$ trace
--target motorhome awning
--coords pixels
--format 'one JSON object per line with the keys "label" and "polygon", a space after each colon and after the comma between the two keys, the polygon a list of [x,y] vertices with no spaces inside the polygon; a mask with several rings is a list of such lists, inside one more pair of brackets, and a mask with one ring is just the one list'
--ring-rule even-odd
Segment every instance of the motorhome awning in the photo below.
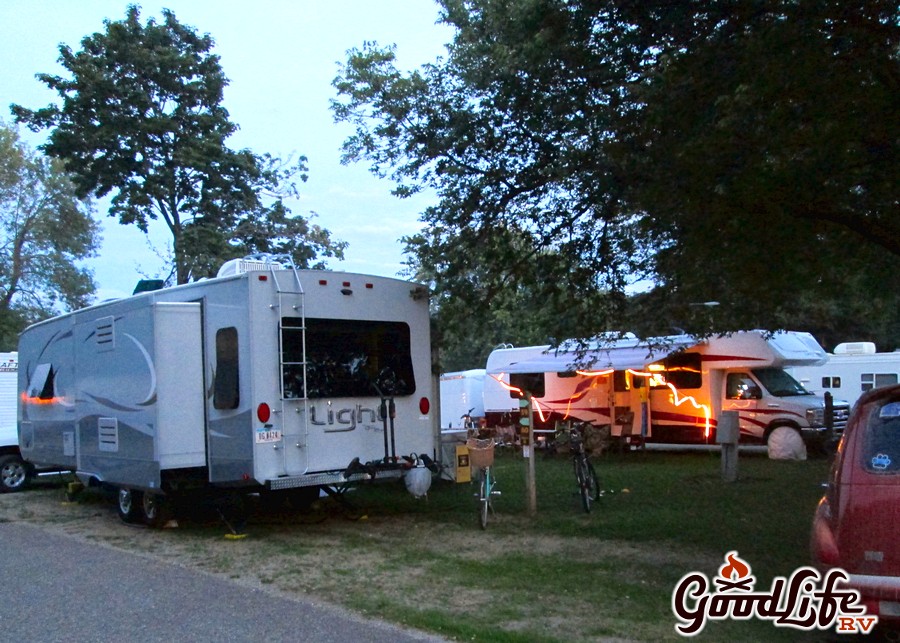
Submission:
{"label": "motorhome awning", "polygon": [[662,345],[645,342],[629,342],[629,346],[619,346],[592,349],[581,358],[575,351],[549,349],[540,355],[505,364],[498,364],[487,370],[488,374],[509,373],[567,372],[575,370],[615,370],[640,369],[651,363],[664,358],[676,350],[696,344],[696,339],[679,337]]}

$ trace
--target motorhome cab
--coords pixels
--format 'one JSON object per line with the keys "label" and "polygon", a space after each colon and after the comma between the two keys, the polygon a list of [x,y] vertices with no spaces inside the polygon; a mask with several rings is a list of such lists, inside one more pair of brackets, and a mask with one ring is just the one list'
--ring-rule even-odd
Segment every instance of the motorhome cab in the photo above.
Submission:
{"label": "motorhome cab", "polygon": [[72,469],[85,484],[103,484],[118,488],[122,518],[155,521],[161,500],[193,486],[279,491],[316,488],[365,478],[401,476],[401,454],[434,454],[437,419],[431,408],[432,389],[428,302],[425,288],[399,280],[336,272],[308,271],[261,260],[237,260],[224,265],[218,278],[150,292],[94,306],[30,326],[21,336],[19,352],[19,442],[25,460]]}
{"label": "motorhome cab", "polygon": [[[808,392],[784,371],[785,366],[822,362],[825,353],[809,333],[748,331],[699,341],[689,336],[664,337],[642,342],[630,335],[594,348],[580,359],[574,351],[545,346],[494,351],[488,359],[485,387],[485,409],[489,424],[501,425],[513,418],[520,389],[532,392],[536,425],[551,426],[558,420],[573,419],[610,426],[612,437],[671,443],[713,443],[721,411],[737,411],[743,442],[767,442],[778,429],[797,431],[810,442],[826,437],[825,400]],[[833,427],[839,434],[847,420],[848,404],[836,400],[833,405]]]}
{"label": "motorhome cab", "polygon": [[[660,442],[706,442],[714,440],[717,419],[722,411],[736,411],[738,415],[742,441],[767,442],[778,428],[797,430],[808,441],[823,439],[826,430],[825,403],[822,397],[810,393],[785,371],[786,366],[822,362],[825,353],[810,334],[795,332],[781,332],[768,337],[757,330],[709,339],[648,366],[652,440]],[[833,405],[833,425],[838,433],[844,429],[849,412],[847,402],[837,401]]]}

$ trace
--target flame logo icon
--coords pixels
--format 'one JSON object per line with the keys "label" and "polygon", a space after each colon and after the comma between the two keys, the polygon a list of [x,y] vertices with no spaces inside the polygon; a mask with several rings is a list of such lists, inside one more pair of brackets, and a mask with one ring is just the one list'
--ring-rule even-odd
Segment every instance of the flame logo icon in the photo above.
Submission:
{"label": "flame logo icon", "polygon": [[720,577],[715,580],[716,584],[721,591],[736,590],[747,591],[751,591],[755,578],[751,575],[751,568],[746,562],[739,558],[736,551],[731,551],[726,554],[725,558],[726,564],[722,565],[719,570]]}
{"label": "flame logo icon", "polygon": [[720,576],[727,580],[740,580],[750,574],[750,566],[736,556],[737,552],[729,552],[725,558],[728,563],[720,568]]}

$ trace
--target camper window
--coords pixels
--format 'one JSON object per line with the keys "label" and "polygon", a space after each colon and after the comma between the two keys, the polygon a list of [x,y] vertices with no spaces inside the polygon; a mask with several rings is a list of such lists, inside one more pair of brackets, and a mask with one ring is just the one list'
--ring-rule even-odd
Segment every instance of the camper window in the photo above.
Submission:
{"label": "camper window", "polygon": [[236,328],[230,327],[217,330],[216,336],[216,365],[214,395],[214,409],[236,409],[239,405],[239,374],[238,351],[238,338]]}
{"label": "camper window", "polygon": [[416,388],[411,353],[410,329],[407,323],[305,318],[305,360],[303,322],[301,318],[285,317],[282,321],[282,364],[285,398],[303,398],[303,365],[306,364],[306,384],[308,398],[324,398],[402,396],[414,394]]}
{"label": "camper window", "polygon": [[665,370],[665,381],[653,384],[654,388],[665,386],[667,382],[680,390],[685,389],[697,389],[702,387],[701,357],[699,353],[677,353],[665,359],[663,363]]}
{"label": "camper window", "polygon": [[[529,392],[533,397],[542,398],[545,394],[545,373],[512,373],[510,376],[510,386],[519,390]],[[521,397],[517,390],[510,390],[510,397],[515,398]]]}

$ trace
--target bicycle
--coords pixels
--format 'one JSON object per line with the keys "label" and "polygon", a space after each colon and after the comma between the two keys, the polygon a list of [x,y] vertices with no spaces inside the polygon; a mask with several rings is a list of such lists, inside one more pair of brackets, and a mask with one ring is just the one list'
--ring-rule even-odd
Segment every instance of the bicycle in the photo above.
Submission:
{"label": "bicycle", "polygon": [[494,448],[494,438],[485,439],[469,438],[466,443],[469,454],[469,464],[473,470],[477,469],[480,473],[479,477],[478,510],[479,522],[482,529],[486,529],[489,515],[494,513],[492,498],[500,494],[500,491],[496,490],[496,480],[493,474]]}
{"label": "bicycle", "polygon": [[570,436],[569,447],[572,455],[574,471],[583,508],[586,513],[590,513],[592,503],[599,499],[600,494],[599,481],[592,463],[590,462],[584,442],[583,430],[576,425],[572,425],[567,430]]}

